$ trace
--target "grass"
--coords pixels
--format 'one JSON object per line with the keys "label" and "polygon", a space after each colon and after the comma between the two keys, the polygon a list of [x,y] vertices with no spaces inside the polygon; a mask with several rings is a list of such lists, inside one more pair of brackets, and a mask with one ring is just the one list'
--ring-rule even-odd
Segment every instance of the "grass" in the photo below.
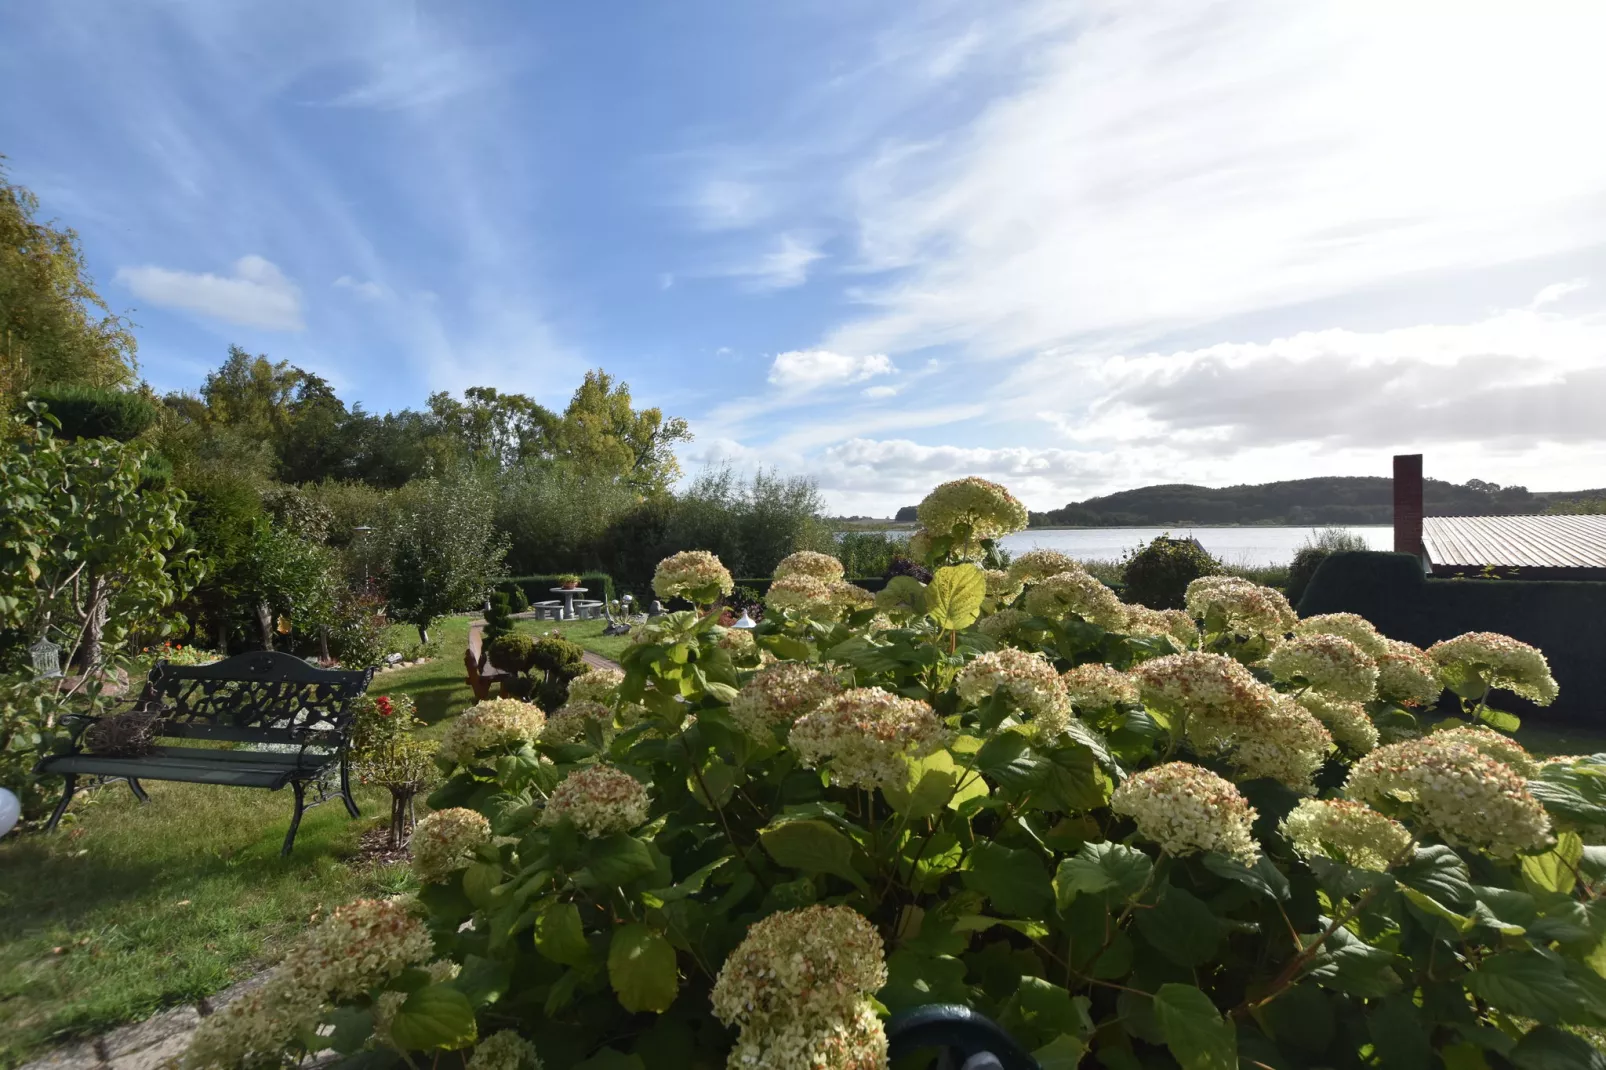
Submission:
{"label": "grass", "polygon": [[[141,808],[120,783],[80,797],[60,835],[12,837],[0,844],[0,1068],[14,1067],[50,1047],[204,997],[276,960],[285,943],[305,928],[311,918],[360,895],[393,894],[407,886],[404,868],[351,866],[360,834],[386,811],[383,794],[357,791],[364,818],[350,821],[338,801],[309,810],[290,859],[278,857],[292,805],[288,793],[147,781],[152,803]],[[411,695],[430,734],[472,702],[461,658],[471,617],[461,616],[440,620],[432,635],[433,660],[377,675],[371,692]],[[520,631],[558,631],[586,648],[617,660],[627,640],[601,634],[606,621],[519,622]],[[402,650],[417,645],[416,630],[399,624],[389,646]]]}

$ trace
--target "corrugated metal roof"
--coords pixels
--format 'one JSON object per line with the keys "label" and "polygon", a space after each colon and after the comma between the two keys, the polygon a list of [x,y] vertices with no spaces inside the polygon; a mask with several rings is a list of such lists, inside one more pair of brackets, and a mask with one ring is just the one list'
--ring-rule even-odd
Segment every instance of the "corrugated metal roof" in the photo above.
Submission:
{"label": "corrugated metal roof", "polygon": [[1541,568],[1606,568],[1606,515],[1520,515],[1516,516],[1431,517],[1423,518],[1423,542],[1431,565],[1472,567],[1493,566]]}

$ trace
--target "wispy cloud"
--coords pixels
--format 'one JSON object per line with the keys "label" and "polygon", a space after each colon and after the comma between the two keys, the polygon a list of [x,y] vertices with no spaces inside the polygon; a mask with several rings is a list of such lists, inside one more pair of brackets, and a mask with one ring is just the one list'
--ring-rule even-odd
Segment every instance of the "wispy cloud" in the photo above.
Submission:
{"label": "wispy cloud", "polygon": [[349,275],[342,275],[333,282],[333,287],[353,293],[367,300],[375,301],[382,300],[388,297],[390,293],[386,287],[372,280],[360,281]]}
{"label": "wispy cloud", "polygon": [[135,296],[156,306],[180,309],[233,324],[282,331],[298,331],[304,328],[300,291],[275,264],[253,253],[236,260],[231,276],[181,271],[155,266],[123,267],[116,276]]}
{"label": "wispy cloud", "polygon": [[814,242],[800,235],[788,233],[779,236],[774,247],[749,264],[734,269],[729,273],[743,279],[746,286],[757,290],[779,290],[798,286],[807,281],[811,265],[825,257]]}
{"label": "wispy cloud", "polygon": [[858,383],[877,376],[891,374],[898,370],[886,354],[851,355],[822,350],[798,350],[778,354],[773,360],[768,378],[771,384],[787,389],[810,390],[824,386]]}

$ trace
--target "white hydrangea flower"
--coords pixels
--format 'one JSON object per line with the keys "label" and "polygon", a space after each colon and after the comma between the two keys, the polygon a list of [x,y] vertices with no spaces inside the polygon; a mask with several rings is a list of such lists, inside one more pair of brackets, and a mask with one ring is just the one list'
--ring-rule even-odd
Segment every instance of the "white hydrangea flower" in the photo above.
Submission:
{"label": "white hydrangea flower", "polygon": [[752,660],[758,653],[756,641],[750,630],[741,628],[725,628],[720,631],[716,645],[728,652],[733,659],[740,661]]}
{"label": "white hydrangea flower", "polygon": [[708,605],[723,595],[729,595],[734,589],[734,580],[715,554],[707,551],[689,550],[677,553],[660,561],[655,570],[652,584],[655,594],[666,601],[680,596],[697,605]]}
{"label": "white hydrangea flower", "polygon": [[1003,608],[990,615],[983,616],[977,624],[978,631],[996,640],[1007,641],[1017,637],[1021,627],[1032,615],[1024,611],[1011,608]]}
{"label": "white hydrangea flower", "polygon": [[983,571],[986,593],[988,597],[1003,603],[1011,602],[1020,594],[1024,586],[1024,582],[1005,570],[987,569]]}
{"label": "white hydrangea flower", "polygon": [[1168,637],[1184,650],[1192,647],[1198,643],[1200,636],[1197,624],[1185,611],[1177,609],[1156,610],[1142,605],[1127,605],[1125,609],[1127,616],[1123,631],[1130,635]]}
{"label": "white hydrangea flower", "polygon": [[416,902],[409,896],[380,900],[360,899],[340,907],[301,938],[278,969],[291,982],[338,1001],[353,997],[433,958],[433,942],[423,921],[416,915]]}
{"label": "white hydrangea flower", "polygon": [[883,1025],[873,1006],[863,999],[852,1011],[829,1019],[792,1019],[743,1029],[731,1051],[726,1065],[731,1070],[888,1070],[888,1043]]}
{"label": "white hydrangea flower", "polygon": [[609,666],[592,666],[588,671],[570,681],[568,687],[568,701],[582,701],[611,705],[616,695],[618,686],[624,681],[625,675],[622,670]]}
{"label": "white hydrangea flower", "polygon": [[1169,762],[1131,776],[1114,791],[1110,804],[1113,811],[1133,818],[1140,835],[1175,856],[1216,851],[1253,866],[1260,855],[1251,830],[1257,814],[1232,783],[1199,766],[1181,762]]}
{"label": "white hydrangea flower", "polygon": [[1024,552],[1012,560],[1007,570],[1013,581],[1026,585],[1035,584],[1051,576],[1067,572],[1083,571],[1083,566],[1073,558],[1057,550],[1039,548]]}
{"label": "white hydrangea flower", "polygon": [[1375,748],[1379,741],[1379,733],[1362,703],[1334,698],[1320,692],[1309,691],[1297,697],[1297,701],[1327,727],[1335,742],[1349,753],[1355,755],[1365,754]]}
{"label": "white hydrangea flower", "polygon": [[512,1030],[502,1030],[480,1041],[474,1050],[467,1064],[467,1070],[543,1070],[544,1065],[534,1045]]}
{"label": "white hydrangea flower", "polygon": [[837,581],[828,585],[828,602],[831,608],[842,614],[849,613],[858,610],[875,607],[875,597],[873,593],[854,584],[843,581]]}
{"label": "white hydrangea flower", "polygon": [[260,986],[242,994],[212,1015],[202,1019],[179,1063],[183,1070],[237,1070],[242,1067],[283,1066],[285,1049],[302,1033],[316,1026],[323,1004],[323,994],[296,986],[275,976]]}
{"label": "white hydrangea flower", "polygon": [[1442,677],[1450,684],[1481,678],[1489,687],[1508,690],[1541,706],[1550,705],[1560,692],[1543,652],[1532,646],[1499,633],[1469,633],[1435,643],[1427,652],[1440,667]]}
{"label": "white hydrangea flower", "polygon": [[1375,696],[1378,668],[1375,661],[1347,638],[1333,634],[1312,634],[1293,638],[1279,644],[1265,660],[1265,667],[1275,678],[1286,683],[1302,682],[1311,689],[1341,700],[1367,702]]}
{"label": "white hydrangea flower", "polygon": [[1382,872],[1406,858],[1413,839],[1403,825],[1352,799],[1324,800],[1304,799],[1283,819],[1279,830],[1302,857],[1330,857],[1354,867]]}
{"label": "white hydrangea flower", "polygon": [[774,578],[764,596],[765,605],[772,609],[801,611],[808,614],[829,613],[832,608],[833,591],[831,585],[807,574],[798,573],[787,576]]}
{"label": "white hydrangea flower", "polygon": [[793,553],[782,559],[773,570],[773,578],[778,579],[792,575],[806,575],[827,584],[836,583],[844,578],[844,567],[838,558],[826,554],[805,550]]}
{"label": "white hydrangea flower", "polygon": [[790,725],[799,717],[815,708],[827,698],[840,692],[842,687],[830,673],[803,662],[782,661],[760,670],[738,693],[729,706],[731,715],[747,734],[761,741],[772,740],[774,728]]}
{"label": "white hydrangea flower", "polygon": [[1528,791],[1522,777],[1510,767],[1445,732],[1383,746],[1356,761],[1345,789],[1348,796],[1375,804],[1387,798],[1408,804],[1417,821],[1452,845],[1484,849],[1499,859],[1541,848],[1550,841],[1550,821],[1542,806]]}
{"label": "white hydrangea flower", "polygon": [[1222,616],[1227,631],[1248,636],[1279,637],[1290,631],[1297,622],[1297,616],[1282,593],[1237,576],[1204,576],[1191,582],[1186,593],[1187,610],[1196,618],[1207,619],[1213,609]]}
{"label": "white hydrangea flower", "polygon": [[1409,643],[1390,639],[1386,641],[1386,649],[1377,659],[1379,670],[1377,685],[1378,697],[1391,702],[1429,707],[1437,701],[1445,687],[1438,677],[1438,666],[1427,652]]}
{"label": "white hydrangea flower", "polygon": [[1005,647],[998,650],[981,654],[965,665],[956,678],[957,693],[967,704],[976,705],[1002,688],[1019,709],[1030,716],[1035,727],[1050,737],[1065,730],[1070,718],[1070,702],[1065,685],[1052,665],[1042,654]]}
{"label": "white hydrangea flower", "polygon": [[1494,730],[1483,726],[1461,726],[1433,733],[1432,738],[1438,742],[1450,742],[1466,744],[1491,758],[1508,766],[1522,778],[1531,779],[1539,773],[1540,763],[1517,741]]}
{"label": "white hydrangea flower", "polygon": [[969,525],[971,535],[963,547],[955,548],[961,556],[973,556],[980,551],[979,542],[1025,529],[1029,521],[1026,507],[1000,484],[973,476],[941,484],[930,492],[917,508],[917,514],[924,531],[933,537],[952,536],[960,525]]}
{"label": "white hydrangea flower", "polygon": [[1073,705],[1078,709],[1103,710],[1116,706],[1137,704],[1140,700],[1138,683],[1132,677],[1103,663],[1093,662],[1071,668],[1060,676]]}
{"label": "white hydrangea flower", "polygon": [[804,766],[817,769],[828,761],[833,783],[870,789],[887,786],[903,787],[907,781],[909,761],[927,756],[946,744],[949,733],[929,704],[875,688],[854,688],[825,700],[814,710],[798,718],[791,731],[790,745]]}
{"label": "white hydrangea flower", "polygon": [[1048,577],[1030,588],[1025,595],[1024,608],[1038,617],[1058,619],[1073,615],[1112,631],[1119,631],[1125,627],[1128,618],[1126,608],[1112,590],[1079,568]]}
{"label": "white hydrangea flower", "polygon": [[713,1014],[727,1025],[742,1026],[797,1020],[820,1022],[852,1014],[866,997],[878,991],[887,981],[883,940],[872,923],[849,907],[818,905],[772,914],[751,925],[744,939],[727,957],[711,991]]}
{"label": "white hydrangea flower", "polygon": [[432,812],[419,821],[409,841],[413,869],[421,881],[428,883],[440,882],[474,862],[476,849],[491,842],[491,827],[486,817],[476,811],[464,808],[450,808]]}
{"label": "white hydrangea flower", "polygon": [[1333,748],[1333,739],[1327,728],[1305,708],[1285,695],[1277,694],[1272,702],[1260,710],[1253,725],[1245,725],[1233,736],[1224,751],[1225,758],[1244,779],[1270,778],[1306,795],[1314,790],[1312,780]]}
{"label": "white hydrangea flower", "polygon": [[1389,641],[1376,628],[1373,624],[1358,614],[1346,612],[1315,615],[1301,620],[1294,627],[1294,634],[1300,636],[1323,635],[1338,636],[1347,639],[1363,652],[1375,660],[1381,657],[1388,649]]}
{"label": "white hydrangea flower", "polygon": [[646,788],[632,776],[607,764],[596,764],[572,772],[553,789],[543,815],[544,824],[553,825],[567,817],[586,838],[598,838],[635,829],[647,820],[650,799]]}
{"label": "white hydrangea flower", "polygon": [[533,742],[540,738],[546,719],[545,713],[535,704],[503,698],[484,701],[472,706],[448,722],[440,743],[439,755],[457,765],[467,765],[481,752],[489,749],[514,747]]}
{"label": "white hydrangea flower", "polygon": [[611,738],[614,732],[615,713],[613,709],[599,702],[573,698],[572,691],[570,699],[548,718],[541,737],[542,741],[549,744],[560,744],[580,742],[586,739],[588,726],[594,724],[602,733],[605,740]]}

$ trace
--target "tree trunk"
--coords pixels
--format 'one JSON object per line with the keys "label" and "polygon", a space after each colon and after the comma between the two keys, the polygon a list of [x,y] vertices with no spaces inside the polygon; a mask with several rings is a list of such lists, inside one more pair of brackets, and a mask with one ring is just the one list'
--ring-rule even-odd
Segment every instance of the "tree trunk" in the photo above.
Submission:
{"label": "tree trunk", "polygon": [[86,674],[94,671],[101,662],[103,653],[103,634],[107,616],[107,611],[104,580],[99,574],[91,573],[88,582],[86,602],[86,619],[82,655],[82,666]]}
{"label": "tree trunk", "polygon": [[393,850],[399,850],[405,845],[407,830],[407,819],[411,794],[392,787],[392,797],[391,818],[388,845]]}
{"label": "tree trunk", "polygon": [[263,648],[270,651],[274,650],[273,629],[274,621],[271,607],[266,603],[260,603],[257,608],[257,616],[262,638]]}
{"label": "tree trunk", "polygon": [[416,626],[420,636],[420,640],[422,644],[426,644],[430,641],[426,624],[418,624]]}
{"label": "tree trunk", "polygon": [[327,626],[320,625],[319,632],[319,637],[320,653],[322,661],[326,663],[331,660],[329,650]]}

